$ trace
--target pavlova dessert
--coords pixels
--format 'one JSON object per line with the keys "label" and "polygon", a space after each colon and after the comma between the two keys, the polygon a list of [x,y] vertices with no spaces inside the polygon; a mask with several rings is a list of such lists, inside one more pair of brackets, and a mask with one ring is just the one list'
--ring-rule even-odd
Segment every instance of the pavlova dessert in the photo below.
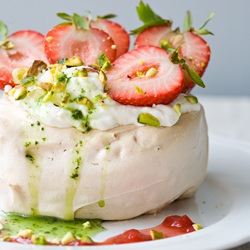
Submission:
{"label": "pavlova dessert", "polygon": [[[31,31],[23,31],[8,37],[1,43],[0,78],[4,93],[0,103],[0,207],[2,211],[28,215],[50,216],[70,220],[77,218],[97,218],[105,220],[118,220],[129,219],[142,214],[157,212],[175,200],[192,196],[203,180],[206,173],[208,156],[208,137],[206,121],[202,106],[190,92],[196,83],[204,88],[204,84],[201,78],[210,60],[210,47],[198,34],[205,30],[195,30],[191,25],[189,12],[185,31],[173,29],[171,21],[163,19],[155,14],[150,7],[141,2],[138,7],[138,15],[145,24],[132,32],[136,36],[134,48],[129,51],[129,35],[118,23],[102,18],[93,20],[89,17],[83,18],[76,14],[70,16],[63,13],[58,15],[67,21],[51,29],[42,41],[41,36]],[[32,46],[26,45],[27,38]]]}

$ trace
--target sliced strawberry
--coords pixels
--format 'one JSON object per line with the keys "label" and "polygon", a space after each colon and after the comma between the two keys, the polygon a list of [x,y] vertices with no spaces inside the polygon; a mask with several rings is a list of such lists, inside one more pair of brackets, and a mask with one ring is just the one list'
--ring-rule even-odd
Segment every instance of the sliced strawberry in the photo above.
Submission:
{"label": "sliced strawberry", "polygon": [[116,50],[114,47],[114,42],[112,38],[105,32],[101,30],[93,28],[87,29],[89,30],[77,29],[72,25],[60,25],[62,26],[57,26],[52,29],[47,33],[45,41],[45,52],[50,63],[55,63],[59,60],[63,58],[68,58],[74,56],[79,56],[86,65],[90,64],[97,63],[97,59],[100,53],[104,53],[111,62],[115,60],[116,54]]}
{"label": "sliced strawberry", "polygon": [[[142,31],[137,37],[135,41],[135,46],[138,47],[144,45],[165,46],[171,48],[176,48],[180,46],[179,54],[182,58],[186,60],[186,64],[191,67],[201,76],[203,75],[208,64],[210,59],[210,48],[206,41],[198,35],[188,31],[183,33],[172,31],[170,25],[159,25],[150,27]],[[185,71],[185,77],[183,91],[181,91],[185,93],[191,91],[195,84],[191,79]]]}
{"label": "sliced strawberry", "polygon": [[134,44],[135,47],[138,47],[144,45],[152,45],[156,46],[161,47],[161,42],[165,40],[170,42],[169,43],[170,47],[174,41],[172,41],[176,36],[176,35],[172,30],[170,25],[155,25],[157,26],[152,26],[142,31],[136,38]]}
{"label": "sliced strawberry", "polygon": [[5,85],[13,85],[12,74],[13,69],[20,67],[25,67],[29,68],[32,64],[34,60],[41,60],[47,63],[47,60],[44,51],[44,36],[36,31],[28,30],[23,30],[16,32],[11,35],[6,39],[13,44],[13,48],[5,49],[3,45],[0,48],[0,89],[3,89]]}
{"label": "sliced strawberry", "polygon": [[183,85],[183,73],[179,65],[171,63],[167,51],[154,46],[141,46],[124,54],[114,61],[113,65],[107,73],[107,84],[108,94],[115,100],[123,104],[127,104],[141,106],[145,105],[150,106],[154,104],[167,104],[173,101],[181,92]]}
{"label": "sliced strawberry", "polygon": [[92,26],[91,27],[100,29],[104,31],[110,35],[110,36],[114,41],[115,42],[117,51],[116,58],[125,53],[128,51],[130,44],[130,39],[129,35],[125,29],[119,24],[113,21],[108,20],[99,18],[100,19],[92,20],[90,24]]}
{"label": "sliced strawberry", "polygon": [[[200,77],[204,74],[205,70],[207,67],[210,60],[210,52],[211,54],[210,48],[206,41],[198,35],[191,32],[187,32],[183,33],[183,44],[180,48],[180,53],[185,60],[187,65],[191,67],[198,73]],[[183,89],[183,92],[187,93],[191,91],[195,84],[186,72],[185,73],[185,85]]]}

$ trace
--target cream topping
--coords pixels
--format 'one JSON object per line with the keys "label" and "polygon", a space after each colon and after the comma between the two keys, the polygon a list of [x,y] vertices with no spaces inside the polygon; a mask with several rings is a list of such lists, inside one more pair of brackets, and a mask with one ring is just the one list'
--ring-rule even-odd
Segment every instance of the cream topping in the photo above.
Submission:
{"label": "cream topping", "polygon": [[[58,70],[52,68],[38,75],[35,79],[35,84],[27,87],[28,94],[23,98],[16,100],[15,95],[11,94],[11,90],[4,90],[10,93],[10,98],[21,106],[25,110],[44,124],[49,126],[61,128],[75,127],[81,131],[85,131],[91,129],[107,130],[119,126],[132,124],[140,126],[143,125],[137,121],[140,113],[149,113],[159,120],[160,126],[172,126],[178,122],[181,114],[200,110],[200,103],[191,104],[186,95],[182,94],[177,97],[174,102],[168,105],[155,105],[151,107],[140,107],[120,104],[112,99],[105,93],[104,84],[100,81],[96,72],[88,72],[88,76],[76,76],[78,71],[82,70],[84,66],[79,67],[65,68],[60,69],[60,77],[63,77],[66,82],[63,91],[55,91],[53,90],[47,91],[41,88],[41,83],[52,83],[54,87],[58,82]],[[176,104],[180,105],[180,113],[173,108]],[[66,101],[62,102],[67,97]]]}

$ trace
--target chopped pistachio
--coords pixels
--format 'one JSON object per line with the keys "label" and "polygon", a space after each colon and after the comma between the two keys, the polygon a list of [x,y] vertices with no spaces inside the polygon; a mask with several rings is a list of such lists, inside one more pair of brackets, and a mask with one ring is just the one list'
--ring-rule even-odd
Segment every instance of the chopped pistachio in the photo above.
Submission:
{"label": "chopped pistachio", "polygon": [[20,84],[21,80],[23,80],[24,79],[27,72],[28,71],[27,68],[21,67],[19,68],[17,68],[12,71],[12,77],[15,84]]}
{"label": "chopped pistachio", "polygon": [[90,244],[94,243],[94,242],[90,236],[84,235],[81,237],[81,243],[85,243]]}
{"label": "chopped pistachio", "polygon": [[147,77],[145,78],[155,77],[153,76],[157,75],[158,71],[156,68],[152,67],[147,71],[145,76]]}
{"label": "chopped pistachio", "polygon": [[202,226],[199,224],[196,223],[191,226],[196,230],[196,231],[202,229]]}
{"label": "chopped pistachio", "polygon": [[13,94],[14,99],[16,100],[20,100],[25,98],[27,94],[27,90],[26,88],[22,86],[17,86],[19,87],[14,88],[15,90]]}
{"label": "chopped pistachio", "polygon": [[27,77],[21,80],[20,83],[22,85],[26,87],[34,85],[36,81],[36,78],[34,76],[31,76]]}
{"label": "chopped pistachio", "polygon": [[105,206],[105,201],[104,200],[100,200],[98,203],[99,207],[101,207],[101,208]]}
{"label": "chopped pistachio", "polygon": [[72,233],[73,232],[69,232],[65,234],[61,240],[62,245],[63,244],[66,244],[76,240],[76,239]]}
{"label": "chopped pistachio", "polygon": [[104,85],[106,83],[107,79],[107,77],[103,70],[100,70],[99,75],[98,73],[98,78]]}
{"label": "chopped pistachio", "polygon": [[31,240],[33,244],[40,245],[46,245],[47,243],[46,237],[43,235],[32,235]]}
{"label": "chopped pistachio", "polygon": [[196,96],[188,95],[184,97],[186,98],[185,99],[190,103],[193,104],[197,104],[198,102],[198,98]]}
{"label": "chopped pistachio", "polygon": [[134,88],[136,88],[136,92],[141,95],[143,94],[143,92],[142,88],[141,88],[137,86]]}
{"label": "chopped pistachio", "polygon": [[67,93],[64,93],[62,98],[61,103],[62,106],[69,102],[70,100],[70,94],[66,92]]}
{"label": "chopped pistachio", "polygon": [[74,56],[70,58],[66,58],[63,63],[65,65],[71,67],[82,66],[83,64],[83,62],[79,56]]}
{"label": "chopped pistachio", "polygon": [[144,77],[146,76],[142,73],[144,72],[138,71],[136,73],[137,77],[143,78]]}
{"label": "chopped pistachio", "polygon": [[53,91],[56,93],[60,93],[64,91],[66,86],[64,82],[57,82],[53,87]]}
{"label": "chopped pistachio", "polygon": [[90,221],[87,221],[82,224],[84,229],[89,228],[91,228],[92,227]]}
{"label": "chopped pistachio", "polygon": [[160,121],[155,117],[151,114],[149,113],[140,113],[138,117],[138,122],[144,124],[157,127],[160,126]]}
{"label": "chopped pistachio", "polygon": [[25,238],[31,238],[32,234],[33,236],[33,231],[30,229],[23,229],[25,230],[20,230],[18,234],[18,236]]}
{"label": "chopped pistachio", "polygon": [[41,82],[37,85],[40,87],[44,90],[46,91],[50,91],[52,88],[53,84],[49,82]]}
{"label": "chopped pistachio", "polygon": [[173,107],[174,111],[179,115],[181,115],[181,104],[177,103],[179,104],[175,104]]}
{"label": "chopped pistachio", "polygon": [[46,70],[47,66],[48,65],[44,62],[40,60],[35,60],[32,65],[28,70],[27,75],[27,77],[33,76],[37,76],[38,74],[44,72],[42,71]]}
{"label": "chopped pistachio", "polygon": [[150,230],[150,235],[153,241],[154,240],[163,239],[164,237],[164,236],[163,232],[161,232],[154,230]]}
{"label": "chopped pistachio", "polygon": [[9,50],[14,48],[15,47],[12,41],[7,41],[5,42],[1,44],[0,43],[1,48],[6,49],[4,50]]}
{"label": "chopped pistachio", "polygon": [[80,104],[84,105],[88,108],[90,109],[93,108],[93,104],[88,98],[83,96],[79,96],[76,101],[79,105]]}
{"label": "chopped pistachio", "polygon": [[168,40],[164,39],[162,39],[161,42],[160,47],[163,49],[167,50],[167,51],[172,48],[173,48],[173,46]]}
{"label": "chopped pistachio", "polygon": [[72,75],[75,77],[87,77],[88,75],[87,69],[85,68],[80,68],[82,69],[75,70]]}

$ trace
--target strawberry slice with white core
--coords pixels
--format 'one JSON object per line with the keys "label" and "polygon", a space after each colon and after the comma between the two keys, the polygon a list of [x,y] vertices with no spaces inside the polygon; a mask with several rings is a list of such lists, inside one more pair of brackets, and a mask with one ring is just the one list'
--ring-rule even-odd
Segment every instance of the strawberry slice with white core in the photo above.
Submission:
{"label": "strawberry slice with white core", "polygon": [[[160,47],[172,48],[175,49],[180,47],[179,52],[180,56],[185,60],[187,65],[191,67],[197,72],[200,77],[204,74],[206,68],[207,68],[210,58],[210,48],[206,41],[200,36],[194,33],[189,31],[182,33],[172,31],[170,26],[166,25],[156,25],[148,28],[142,31],[137,37],[135,41],[135,46],[137,47],[147,45],[152,45]],[[185,71],[184,73],[185,75],[184,86],[182,92],[187,93],[191,91],[195,84]]]}
{"label": "strawberry slice with white core", "polygon": [[138,106],[151,106],[155,104],[169,104],[180,94],[183,86],[183,72],[179,65],[172,63],[169,58],[169,54],[164,50],[158,47],[152,46],[141,46],[124,54],[114,61],[113,65],[110,70],[107,71],[107,89],[109,95],[115,100],[120,103]]}
{"label": "strawberry slice with white core", "polygon": [[45,52],[50,63],[55,63],[60,60],[64,58],[69,58],[75,56],[79,56],[86,65],[97,63],[98,56],[102,53],[106,55],[111,62],[115,60],[116,54],[116,50],[114,42],[112,38],[105,32],[101,30],[93,28],[87,29],[89,30],[77,29],[72,25],[60,25],[62,26],[57,26],[52,29],[47,33],[45,41]]}
{"label": "strawberry slice with white core", "polygon": [[2,45],[0,48],[0,89],[3,89],[5,85],[14,85],[12,78],[12,72],[15,68],[24,67],[28,68],[33,64],[34,60],[41,60],[47,63],[47,59],[44,52],[44,36],[36,31],[28,30],[21,30],[14,33],[7,38],[7,41],[13,44],[12,48],[7,49]]}
{"label": "strawberry slice with white core", "polygon": [[112,21],[105,19],[97,18],[99,19],[93,20],[90,22],[91,27],[100,29],[104,31],[109,34],[112,39],[113,39],[116,46],[117,51],[116,58],[125,53],[128,51],[130,44],[130,39],[129,35],[125,29],[119,24],[113,21]]}

